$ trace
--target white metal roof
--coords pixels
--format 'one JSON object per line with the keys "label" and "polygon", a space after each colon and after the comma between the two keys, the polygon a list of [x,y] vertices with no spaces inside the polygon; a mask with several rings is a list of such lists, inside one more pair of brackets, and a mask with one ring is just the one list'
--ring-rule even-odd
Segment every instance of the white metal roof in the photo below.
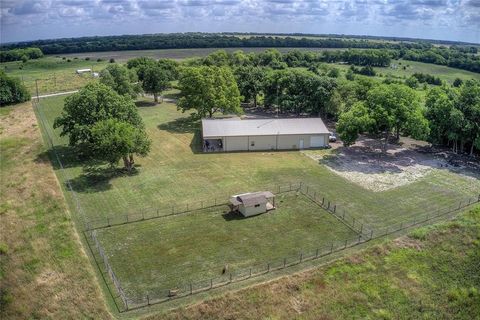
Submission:
{"label": "white metal roof", "polygon": [[276,118],[258,119],[246,119],[242,120],[238,118],[228,119],[202,119],[203,138],[215,137],[238,136],[280,135],[307,134],[328,134],[329,132],[321,118],[292,118],[280,119]]}

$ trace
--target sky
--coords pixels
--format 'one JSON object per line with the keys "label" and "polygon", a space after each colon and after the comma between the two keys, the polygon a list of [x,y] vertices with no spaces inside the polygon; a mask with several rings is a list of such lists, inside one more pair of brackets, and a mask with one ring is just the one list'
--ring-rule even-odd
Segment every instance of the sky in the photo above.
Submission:
{"label": "sky", "polygon": [[345,1],[309,0],[272,0],[268,1],[246,0],[174,0],[170,1],[158,0],[0,0],[0,14],[1,22],[0,39],[2,43],[29,40],[102,35],[189,32],[247,32],[278,33],[346,34],[407,37],[462,41],[480,43],[480,0],[349,0]]}

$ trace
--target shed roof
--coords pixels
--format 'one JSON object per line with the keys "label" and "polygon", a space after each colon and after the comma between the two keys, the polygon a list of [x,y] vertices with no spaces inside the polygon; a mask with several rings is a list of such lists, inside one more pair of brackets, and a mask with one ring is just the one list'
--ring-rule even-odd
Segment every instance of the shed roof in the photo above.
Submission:
{"label": "shed roof", "polygon": [[203,138],[215,137],[238,136],[280,135],[305,134],[328,134],[329,132],[321,118],[292,118],[280,119],[276,118],[258,119],[244,119],[235,118],[231,119],[202,119]]}
{"label": "shed roof", "polygon": [[262,192],[258,192],[248,193],[232,196],[230,200],[231,203],[236,206],[242,204],[247,207],[254,206],[252,205],[266,203],[268,198],[270,198],[274,197],[274,194],[269,191],[260,191]]}

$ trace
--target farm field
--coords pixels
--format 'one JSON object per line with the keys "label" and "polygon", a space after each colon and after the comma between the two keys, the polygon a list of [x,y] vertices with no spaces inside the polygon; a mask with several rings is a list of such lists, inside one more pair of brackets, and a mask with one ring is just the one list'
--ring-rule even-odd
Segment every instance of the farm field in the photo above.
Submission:
{"label": "farm field", "polygon": [[[268,49],[263,47],[255,48],[215,48],[181,49],[145,50],[82,53],[74,54],[66,54],[59,56],[48,56],[35,60],[31,60],[24,64],[20,62],[12,62],[0,63],[0,68],[8,74],[20,78],[32,95],[36,95],[36,79],[38,79],[38,91],[40,95],[45,94],[79,89],[92,79],[91,74],[77,75],[74,70],[81,68],[90,68],[97,73],[107,66],[110,58],[114,58],[116,62],[123,63],[132,58],[143,56],[151,57],[156,59],[163,58],[182,60],[197,57],[203,57],[217,50],[225,50],[230,53],[239,50],[258,53]],[[411,61],[393,60],[392,64],[398,68],[374,68],[380,76],[374,78],[381,80],[388,75],[399,78],[406,78],[417,72],[431,74],[451,84],[457,78],[464,80],[473,79],[480,80],[480,74],[444,66]],[[293,50],[315,51],[334,50],[329,48],[275,48],[281,52],[287,52]],[[330,64],[344,71],[348,69],[350,65],[340,64]],[[86,56],[91,59],[86,61]],[[403,66],[408,66],[404,71]],[[102,61],[98,62],[99,57]]]}
{"label": "farm field", "polygon": [[67,139],[58,136],[59,131],[52,131],[53,120],[62,110],[64,97],[41,99],[39,117],[45,121],[46,128],[52,136],[65,167],[65,177],[59,176],[63,183],[68,178],[88,220],[140,213],[146,209],[169,208],[174,204],[180,207],[190,202],[215,198],[227,200],[231,194],[302,182],[313,187],[318,194],[341,206],[351,214],[374,227],[382,227],[422,212],[432,211],[445,206],[455,200],[476,195],[480,190],[480,181],[475,176],[457,174],[455,170],[432,167],[428,174],[406,185],[380,192],[373,192],[347,180],[305,154],[296,151],[207,154],[199,152],[200,142],[199,122],[192,122],[188,116],[179,112],[174,104],[169,103],[138,108],[146,125],[148,134],[153,141],[151,153],[146,157],[137,159],[138,175],[126,176],[106,170],[92,170],[77,163],[76,158],[65,144]]}
{"label": "farm field", "polygon": [[316,249],[328,247],[332,242],[341,244],[346,240],[358,239],[358,234],[350,229],[304,195],[293,192],[278,194],[275,200],[277,209],[261,215],[245,218],[238,213],[229,213],[228,207],[224,205],[179,215],[106,228],[98,230],[98,239],[103,246],[113,269],[122,284],[123,288],[130,297],[150,295],[152,297],[173,288],[183,288],[188,284],[221,277],[224,266],[228,266],[227,274],[248,274],[249,268],[253,269],[253,273],[264,270],[268,261],[272,268],[280,266],[285,257],[287,265],[298,260],[301,253],[311,255]]}
{"label": "farm field", "polygon": [[36,84],[35,80],[38,79],[38,91],[40,95],[49,93],[67,91],[78,89],[82,87],[87,83],[92,80],[91,74],[77,75],[75,71],[82,68],[89,68],[98,73],[108,65],[108,61],[103,61],[97,62],[95,58],[88,61],[81,59],[75,59],[71,58],[69,62],[61,56],[47,56],[42,58],[34,60],[30,60],[25,63],[19,62],[10,62],[0,63],[0,69],[4,70],[10,76],[18,77],[26,86],[32,96],[36,95]]}
{"label": "farm field", "polygon": [[[106,60],[113,58],[119,62],[125,62],[130,59],[142,56],[151,57],[156,59],[165,58],[177,60],[200,57],[204,57],[213,52],[219,50],[224,50],[227,52],[232,53],[239,50],[249,53],[259,53],[272,48],[266,47],[233,47],[229,48],[203,48],[181,49],[167,49],[145,50],[108,51],[104,52],[91,52],[67,54],[61,56],[63,56],[72,58],[77,56],[80,60],[90,56],[93,61],[99,58]],[[327,50],[341,50],[343,49],[320,48],[308,48],[278,47],[280,48],[274,48],[283,53],[294,50],[310,51],[319,52]]]}

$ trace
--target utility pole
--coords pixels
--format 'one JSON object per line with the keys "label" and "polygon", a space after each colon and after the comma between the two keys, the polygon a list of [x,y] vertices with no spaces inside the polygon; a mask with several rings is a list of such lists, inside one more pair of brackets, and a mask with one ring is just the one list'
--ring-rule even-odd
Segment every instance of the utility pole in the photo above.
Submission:
{"label": "utility pole", "polygon": [[36,91],[37,98],[37,102],[39,101],[39,97],[38,84],[38,79],[35,79]]}

